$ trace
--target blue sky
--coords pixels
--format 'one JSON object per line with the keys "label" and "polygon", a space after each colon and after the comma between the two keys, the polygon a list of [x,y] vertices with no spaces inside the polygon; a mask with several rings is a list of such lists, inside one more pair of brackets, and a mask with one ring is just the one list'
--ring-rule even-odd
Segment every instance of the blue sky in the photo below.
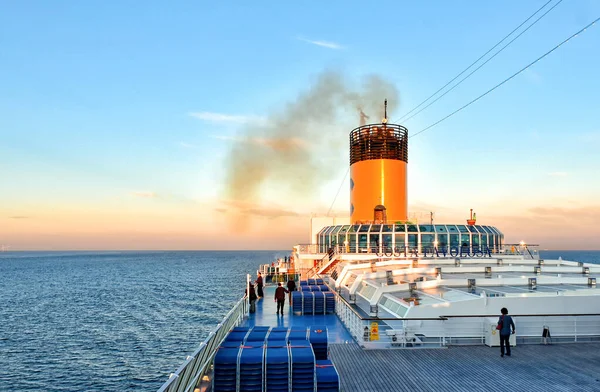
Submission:
{"label": "blue sky", "polygon": [[[327,70],[344,74],[350,84],[359,83],[365,75],[376,74],[398,89],[401,106],[389,116],[394,120],[432,94],[547,1],[490,2],[468,1],[382,1],[371,7],[362,2],[202,2],[22,1],[2,4],[0,25],[0,241],[24,249],[85,247],[92,248],[162,247],[202,248],[227,245],[209,238],[225,236],[225,228],[214,234],[215,209],[223,208],[224,169],[231,150],[249,124],[281,112]],[[432,210],[444,221],[462,220],[473,207],[481,220],[515,231],[515,241],[524,235],[550,247],[593,247],[600,232],[589,220],[600,216],[600,184],[596,179],[600,134],[597,93],[600,87],[600,28],[597,24],[497,90],[441,124],[409,140],[409,208],[416,212]],[[428,109],[404,123],[412,135],[476,97],[600,16],[600,2],[564,1],[473,76]],[[316,189],[283,193],[277,180],[264,183],[264,196],[254,202],[259,206],[305,213],[327,211],[347,170],[346,138],[321,168],[332,174]],[[287,247],[294,241],[305,241],[307,223],[257,215],[250,231],[240,237],[240,247]],[[348,209],[348,187],[344,185],[333,210],[343,213]],[[263,230],[276,224],[286,226],[287,231],[267,242]],[[331,120],[351,127],[357,117]],[[170,236],[184,239],[162,242],[156,240]]]}

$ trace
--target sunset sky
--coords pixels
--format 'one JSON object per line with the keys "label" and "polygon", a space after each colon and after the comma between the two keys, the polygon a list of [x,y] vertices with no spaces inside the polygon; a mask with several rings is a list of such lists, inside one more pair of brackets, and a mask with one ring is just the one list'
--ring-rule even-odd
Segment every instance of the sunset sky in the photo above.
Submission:
{"label": "sunset sky", "polygon": [[[407,126],[411,136],[453,112],[541,56],[600,15],[600,1],[586,0],[562,2],[477,72],[429,108],[410,118],[404,115],[461,72],[548,1],[491,1],[383,1],[374,3],[339,1],[281,2],[202,2],[32,1],[4,2],[0,14],[0,244],[15,250],[80,249],[285,249],[308,240],[310,213],[326,214],[341,186],[332,210],[337,215],[349,214],[348,156],[348,133],[359,124],[358,106],[375,122],[381,121],[383,98],[390,100],[390,121]],[[600,153],[600,73],[600,27],[597,23],[498,89],[438,125],[409,139],[408,189],[410,213],[424,217],[432,210],[438,223],[463,223],[473,207],[481,224],[498,226],[509,242],[528,241],[549,249],[600,249]],[[553,0],[523,27],[497,47],[488,58],[559,1]]]}

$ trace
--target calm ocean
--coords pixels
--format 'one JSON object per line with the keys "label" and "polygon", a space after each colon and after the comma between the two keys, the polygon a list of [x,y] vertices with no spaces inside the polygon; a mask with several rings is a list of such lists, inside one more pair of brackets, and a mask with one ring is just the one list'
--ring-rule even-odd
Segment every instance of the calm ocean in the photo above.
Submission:
{"label": "calm ocean", "polygon": [[[288,254],[282,251],[220,252],[0,252],[0,390],[31,391],[78,391],[157,390],[225,315],[230,308],[243,294],[245,273],[255,274],[258,266]],[[600,263],[600,251],[542,251],[541,257]]]}
{"label": "calm ocean", "polygon": [[258,252],[194,252],[0,252],[0,391],[84,391],[157,390],[208,334],[243,295],[246,274],[251,273],[254,278],[260,264],[270,263],[276,256],[283,257],[287,252],[264,251]]}

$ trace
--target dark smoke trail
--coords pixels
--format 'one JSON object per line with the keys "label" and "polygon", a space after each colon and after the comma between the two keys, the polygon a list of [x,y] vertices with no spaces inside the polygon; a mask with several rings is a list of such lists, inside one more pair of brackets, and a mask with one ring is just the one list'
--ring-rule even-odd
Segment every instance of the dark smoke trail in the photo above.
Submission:
{"label": "dark smoke trail", "polygon": [[[377,76],[367,76],[359,89],[352,89],[340,73],[331,71],[320,74],[313,85],[294,101],[285,105],[280,112],[270,115],[264,124],[249,126],[243,130],[227,157],[227,174],[224,198],[231,204],[248,207],[260,203],[263,184],[274,185],[281,193],[282,200],[286,200],[286,192],[316,193],[322,183],[331,179],[338,174],[338,169],[349,163],[343,157],[348,148],[348,133],[359,124],[360,112],[369,116],[369,123],[379,123],[383,116],[383,102],[386,97],[389,103],[389,110],[393,111],[399,102],[398,93],[394,86]],[[322,162],[328,158],[327,166]],[[332,164],[331,158],[337,158]]]}

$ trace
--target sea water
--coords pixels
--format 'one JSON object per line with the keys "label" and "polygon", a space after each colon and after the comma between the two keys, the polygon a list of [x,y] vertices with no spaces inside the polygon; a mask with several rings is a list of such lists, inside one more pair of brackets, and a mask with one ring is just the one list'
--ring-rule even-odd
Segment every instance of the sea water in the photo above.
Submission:
{"label": "sea water", "polygon": [[[269,251],[219,252],[0,252],[0,390],[31,391],[78,391],[157,390],[200,343],[243,295],[246,273],[252,273],[254,279],[259,265],[269,263],[277,257],[283,257],[287,253]],[[600,251],[540,251],[541,258],[562,258],[566,260],[600,263]]]}
{"label": "sea water", "polygon": [[235,303],[244,295],[246,274],[251,273],[255,279],[259,265],[268,263],[288,253],[271,251],[219,252],[0,252],[0,391],[84,391],[157,390],[218,324]]}

